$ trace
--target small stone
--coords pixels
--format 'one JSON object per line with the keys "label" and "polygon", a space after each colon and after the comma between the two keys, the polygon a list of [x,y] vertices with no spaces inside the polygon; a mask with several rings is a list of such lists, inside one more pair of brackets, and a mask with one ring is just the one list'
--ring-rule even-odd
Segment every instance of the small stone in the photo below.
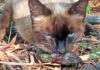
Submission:
{"label": "small stone", "polygon": [[97,63],[96,66],[97,70],[100,70],[100,63]]}
{"label": "small stone", "polygon": [[69,52],[67,53],[66,53],[62,62],[61,63],[61,64],[69,66],[72,66],[82,63],[82,62],[81,58],[76,55],[75,53]]}
{"label": "small stone", "polygon": [[90,64],[87,64],[85,65],[78,70],[97,70],[94,66]]}

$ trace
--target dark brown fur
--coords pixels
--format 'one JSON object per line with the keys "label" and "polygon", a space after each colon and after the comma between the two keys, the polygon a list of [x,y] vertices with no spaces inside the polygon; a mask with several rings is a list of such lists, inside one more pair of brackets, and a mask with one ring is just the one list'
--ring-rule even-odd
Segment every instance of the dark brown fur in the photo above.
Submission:
{"label": "dark brown fur", "polygon": [[10,4],[6,4],[6,7],[4,7],[4,10],[2,14],[0,14],[0,41],[4,38],[6,31],[7,27],[8,28],[10,20],[11,20],[11,14],[8,13],[11,12],[11,6],[8,5]]}

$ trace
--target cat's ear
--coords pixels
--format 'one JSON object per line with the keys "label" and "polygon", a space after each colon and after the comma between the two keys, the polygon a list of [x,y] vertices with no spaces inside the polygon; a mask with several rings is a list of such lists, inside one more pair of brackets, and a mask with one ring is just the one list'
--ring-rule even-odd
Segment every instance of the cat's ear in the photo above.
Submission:
{"label": "cat's ear", "polygon": [[83,17],[84,18],[86,14],[86,7],[88,3],[88,0],[79,0],[78,2],[74,3],[70,9],[68,11],[69,14],[72,15],[80,15],[78,16],[82,18]]}
{"label": "cat's ear", "polygon": [[86,7],[88,3],[88,0],[79,0],[78,2],[74,3],[70,9],[69,8],[69,13],[72,14],[79,14],[84,15],[86,12]]}
{"label": "cat's ear", "polygon": [[51,12],[44,4],[43,5],[41,1],[37,0],[29,0],[29,2],[30,12],[31,12],[33,17],[37,17],[43,15],[50,15],[51,13]]}

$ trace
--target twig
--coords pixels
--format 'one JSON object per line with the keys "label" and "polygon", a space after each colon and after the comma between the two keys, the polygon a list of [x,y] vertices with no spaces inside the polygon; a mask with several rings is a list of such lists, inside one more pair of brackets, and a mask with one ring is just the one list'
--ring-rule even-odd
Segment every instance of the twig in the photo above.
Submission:
{"label": "twig", "polygon": [[[34,63],[33,59],[34,61],[33,55],[30,55],[30,58],[31,62],[29,63],[22,63],[10,62],[6,62],[0,61],[1,64],[12,65],[34,65],[33,61]],[[36,64],[35,63],[35,65],[36,65]]]}
{"label": "twig", "polygon": [[49,66],[46,67],[50,69],[50,70],[54,70],[54,68]]}
{"label": "twig", "polygon": [[13,57],[16,61],[21,62],[23,62],[16,56],[14,55],[16,54],[11,53],[8,51],[6,52],[7,56],[9,56]]}
{"label": "twig", "polygon": [[99,40],[94,40],[90,38],[82,38],[81,41],[89,41],[96,42],[100,42]]}
{"label": "twig", "polygon": [[56,66],[60,66],[60,64],[56,64],[48,63],[42,63],[38,64],[40,63],[35,63],[34,60],[35,60],[32,53],[31,55],[30,53],[30,63],[23,63],[19,62],[21,63],[13,62],[6,62],[0,61],[1,64],[12,65],[23,65],[23,66],[27,65],[25,66],[30,65],[38,66],[45,65],[51,65]]}
{"label": "twig", "polygon": [[10,42],[12,31],[12,25],[13,23],[11,21],[10,31],[9,32],[8,43]]}
{"label": "twig", "polygon": [[54,70],[61,70],[61,68],[57,67],[55,67]]}

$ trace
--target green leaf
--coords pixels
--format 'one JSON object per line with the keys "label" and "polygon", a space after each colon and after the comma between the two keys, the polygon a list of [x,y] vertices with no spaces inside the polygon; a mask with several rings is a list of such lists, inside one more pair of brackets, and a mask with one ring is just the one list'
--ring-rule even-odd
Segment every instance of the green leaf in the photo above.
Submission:
{"label": "green leaf", "polygon": [[93,51],[93,53],[100,52],[100,48],[94,48]]}
{"label": "green leaf", "polygon": [[81,46],[80,47],[84,49],[88,48],[88,44],[84,43],[83,43],[79,45]]}
{"label": "green leaf", "polygon": [[97,60],[95,59],[99,56],[94,53],[92,54],[91,55],[89,59],[92,60]]}
{"label": "green leaf", "polygon": [[98,44],[96,45],[100,47],[100,43],[96,43]]}
{"label": "green leaf", "polygon": [[86,14],[89,15],[90,15],[91,11],[92,8],[91,8],[89,4],[88,4],[86,8]]}
{"label": "green leaf", "polygon": [[96,60],[97,57],[100,57],[100,52],[95,52],[97,53],[93,53],[91,54],[89,59],[92,60]]}
{"label": "green leaf", "polygon": [[97,33],[95,32],[90,32],[91,35],[97,35]]}
{"label": "green leaf", "polygon": [[96,52],[96,55],[99,56],[100,56],[100,52]]}
{"label": "green leaf", "polygon": [[1,9],[0,9],[0,14],[5,10]]}
{"label": "green leaf", "polygon": [[7,2],[7,0],[2,0],[3,3]]}

